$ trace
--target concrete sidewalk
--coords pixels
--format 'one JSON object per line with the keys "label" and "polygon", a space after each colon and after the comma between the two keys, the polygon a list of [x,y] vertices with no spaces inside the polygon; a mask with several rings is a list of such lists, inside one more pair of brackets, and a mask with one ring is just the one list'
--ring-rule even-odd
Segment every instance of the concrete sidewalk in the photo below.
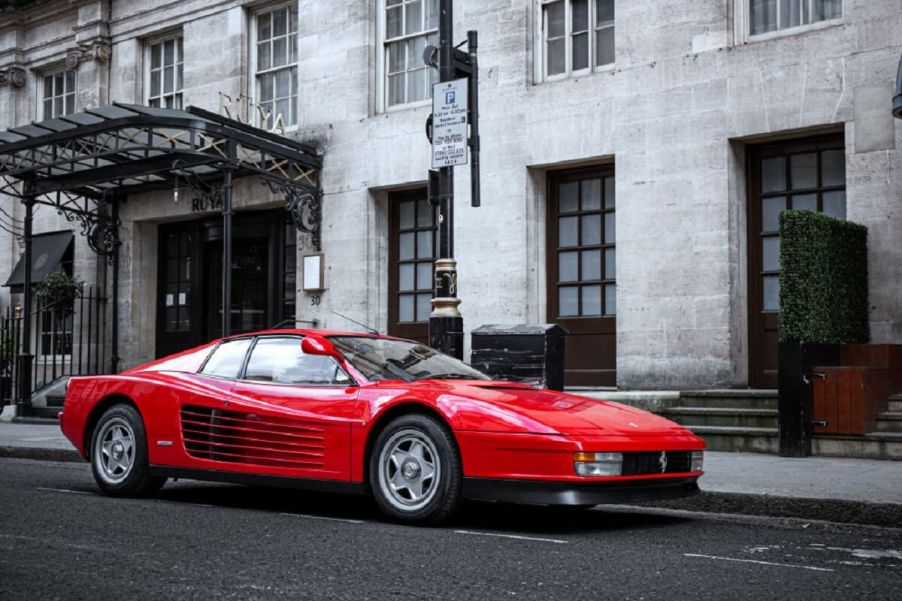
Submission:
{"label": "concrete sidewalk", "polygon": [[[705,474],[700,481],[704,499],[694,501],[666,503],[671,507],[730,513],[747,513],[870,523],[902,527],[902,462],[878,460],[813,457],[804,459],[784,458],[766,454],[709,452],[705,456]],[[0,421],[0,457],[12,457],[64,461],[81,461],[80,457],[56,424],[20,424]],[[876,521],[866,516],[875,512],[880,517]]]}

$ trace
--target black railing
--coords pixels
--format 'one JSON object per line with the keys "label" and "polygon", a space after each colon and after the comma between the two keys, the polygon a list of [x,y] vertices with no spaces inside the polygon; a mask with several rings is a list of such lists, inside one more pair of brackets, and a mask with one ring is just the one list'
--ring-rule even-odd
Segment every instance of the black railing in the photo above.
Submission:
{"label": "black railing", "polygon": [[[86,286],[70,308],[62,306],[59,301],[44,301],[36,299],[36,308],[32,313],[32,330],[29,335],[32,353],[29,390],[33,395],[63,377],[104,373],[109,365],[107,331],[106,304],[107,299],[103,290],[98,287]],[[19,388],[17,379],[20,372],[16,368],[16,361],[22,349],[24,318],[21,309],[8,307],[0,319],[0,405],[15,402]]]}

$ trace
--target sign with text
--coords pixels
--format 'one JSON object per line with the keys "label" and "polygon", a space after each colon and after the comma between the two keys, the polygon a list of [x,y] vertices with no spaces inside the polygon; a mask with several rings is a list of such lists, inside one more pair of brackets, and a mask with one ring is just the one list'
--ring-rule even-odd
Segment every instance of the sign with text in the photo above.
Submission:
{"label": "sign with text", "polygon": [[465,164],[468,160],[468,127],[467,123],[468,105],[468,82],[465,78],[452,81],[433,84],[432,158],[432,168],[439,168]]}

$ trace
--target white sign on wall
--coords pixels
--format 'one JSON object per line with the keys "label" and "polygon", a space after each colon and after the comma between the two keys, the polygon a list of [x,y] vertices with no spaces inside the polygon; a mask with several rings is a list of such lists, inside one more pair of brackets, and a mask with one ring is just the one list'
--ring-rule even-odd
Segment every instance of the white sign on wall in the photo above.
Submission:
{"label": "white sign on wall", "polygon": [[432,168],[438,168],[466,164],[468,160],[468,127],[467,123],[468,103],[468,82],[465,78],[452,81],[433,84],[432,159]]}

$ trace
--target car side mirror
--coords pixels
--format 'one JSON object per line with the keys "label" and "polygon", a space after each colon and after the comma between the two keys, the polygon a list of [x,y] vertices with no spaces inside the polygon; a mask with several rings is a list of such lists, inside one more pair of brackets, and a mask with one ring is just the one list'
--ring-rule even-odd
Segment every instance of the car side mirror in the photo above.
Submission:
{"label": "car side mirror", "polygon": [[339,353],[329,341],[323,338],[308,335],[303,338],[301,342],[301,349],[304,354],[310,355],[327,356],[340,358]]}

